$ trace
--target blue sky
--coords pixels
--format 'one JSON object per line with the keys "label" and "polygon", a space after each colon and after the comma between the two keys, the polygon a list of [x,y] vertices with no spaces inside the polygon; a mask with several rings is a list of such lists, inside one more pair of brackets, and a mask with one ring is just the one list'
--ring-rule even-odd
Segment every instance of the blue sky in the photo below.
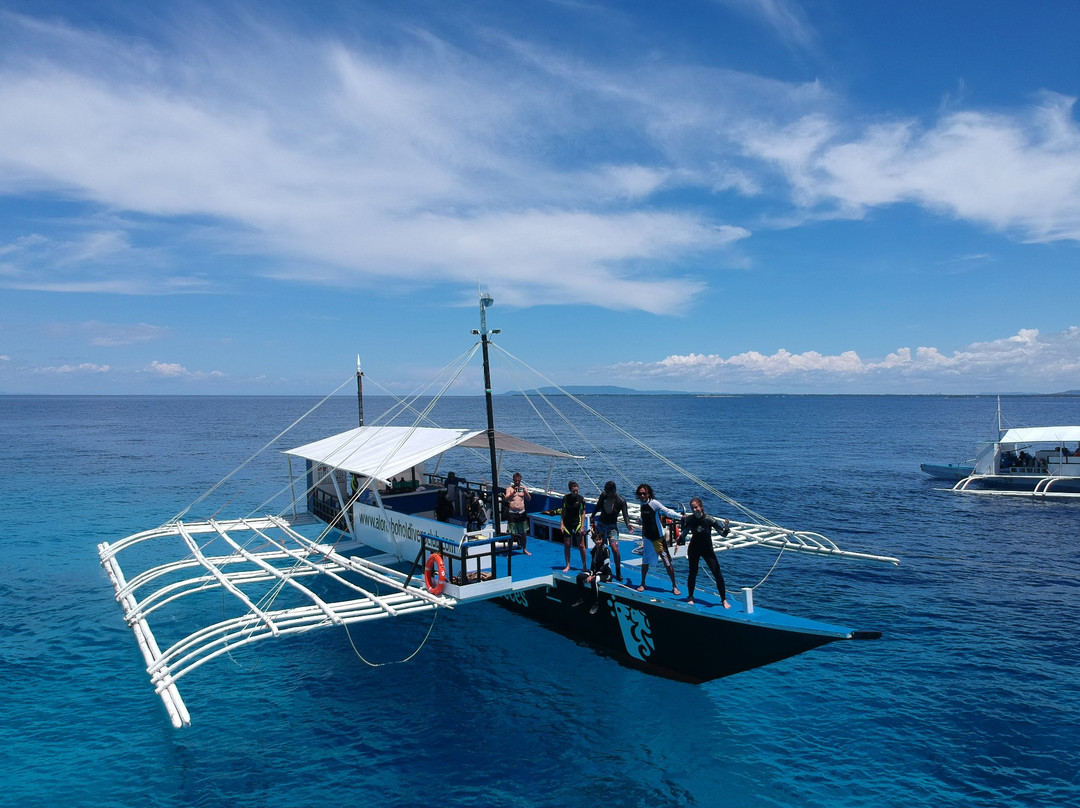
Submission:
{"label": "blue sky", "polygon": [[[502,345],[561,383],[722,392],[911,393],[1051,392],[1080,388],[1080,127],[1078,123],[1080,3],[922,2],[687,0],[667,3],[549,1],[164,3],[0,1],[0,393],[323,394],[350,376],[358,353],[370,378],[405,393],[472,343],[478,282],[497,299],[488,319]],[[481,388],[475,373],[460,381],[459,393]]]}

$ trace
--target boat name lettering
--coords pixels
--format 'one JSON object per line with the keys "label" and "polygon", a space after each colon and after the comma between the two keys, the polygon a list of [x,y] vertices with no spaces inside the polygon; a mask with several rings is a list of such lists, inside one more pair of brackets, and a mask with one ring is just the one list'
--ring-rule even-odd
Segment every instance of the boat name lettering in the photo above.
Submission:
{"label": "boat name lettering", "polygon": [[[420,530],[410,521],[388,518],[380,514],[377,510],[373,513],[363,508],[358,508],[356,514],[358,522],[363,526],[411,541],[421,542]],[[457,551],[459,547],[457,540],[440,537],[433,537],[448,551]]]}

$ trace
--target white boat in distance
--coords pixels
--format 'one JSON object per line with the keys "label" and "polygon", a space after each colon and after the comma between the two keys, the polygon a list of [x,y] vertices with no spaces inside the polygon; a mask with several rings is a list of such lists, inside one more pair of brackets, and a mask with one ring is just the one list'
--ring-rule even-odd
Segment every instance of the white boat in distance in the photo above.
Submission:
{"label": "white boat in distance", "polygon": [[991,495],[1069,498],[1080,497],[1080,426],[1059,426],[1002,428],[1001,403],[998,399],[998,438],[980,447],[972,472],[957,482],[952,488],[954,492]]}
{"label": "white boat in distance", "polygon": [[[551,430],[557,441],[574,432],[607,467],[587,470],[584,456],[499,432],[493,426],[489,347],[518,362],[489,339],[485,313],[494,301],[481,296],[479,342],[445,370],[444,392],[482,348],[488,428],[448,428],[428,424],[437,397],[402,401],[387,417],[409,414],[408,425],[364,424],[360,363],[356,375],[361,426],[285,451],[289,463],[288,504],[276,513],[241,518],[182,521],[185,512],[157,528],[99,545],[99,554],[144,657],[152,683],[176,728],[190,724],[190,713],[176,686],[179,680],[211,660],[265,639],[389,618],[423,615],[489,600],[537,621],[646,673],[699,683],[769,664],[836,640],[877,638],[881,634],[784,614],[754,605],[755,586],[728,596],[730,609],[702,584],[691,604],[671,591],[664,571],[642,591],[616,580],[596,586],[594,612],[581,608],[577,570],[564,572],[564,548],[559,529],[562,493],[551,490],[550,477],[555,463],[580,469],[559,474],[585,480],[621,479],[632,490],[632,483],[588,437],[595,433],[569,428],[562,412]],[[759,549],[781,556],[796,555],[898,564],[894,557],[842,550],[820,533],[780,528],[648,447],[565,390],[558,403],[574,402],[619,436],[687,478],[702,496],[715,498],[707,510],[732,512],[730,534],[712,539],[717,552]],[[513,547],[503,530],[500,463],[503,452],[549,462],[549,482],[533,488],[527,506],[529,555]],[[442,457],[457,450],[486,461],[487,479],[453,481],[441,471]],[[492,519],[481,525],[467,523],[464,504],[474,493],[487,502]],[[163,643],[149,624],[167,607],[182,611],[157,626],[178,635]],[[623,541],[622,566],[640,578],[641,559],[632,553],[633,541]],[[178,629],[184,620],[195,620],[195,627]],[[551,398],[541,402],[558,411]]]}

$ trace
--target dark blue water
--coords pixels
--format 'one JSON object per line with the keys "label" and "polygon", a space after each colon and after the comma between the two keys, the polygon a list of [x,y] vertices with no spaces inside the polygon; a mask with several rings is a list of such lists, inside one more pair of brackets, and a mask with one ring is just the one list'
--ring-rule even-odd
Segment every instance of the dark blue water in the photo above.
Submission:
{"label": "dark blue water", "polygon": [[[729,397],[593,398],[594,406],[660,451],[778,523],[821,531],[844,547],[899,556],[900,568],[785,556],[755,597],[764,606],[885,633],[878,642],[838,643],[765,668],[698,687],[661,680],[623,667],[529,621],[487,604],[440,613],[422,651],[411,662],[372,667],[365,662],[392,662],[415,651],[431,627],[431,616],[269,642],[206,665],[180,682],[194,725],[173,731],[148,682],[136,645],[97,558],[96,545],[169,520],[314,403],[298,398],[0,398],[3,563],[0,567],[0,804],[16,806],[490,806],[1032,806],[1080,804],[1080,703],[1077,599],[1080,594],[1080,504],[961,498],[941,491],[918,471],[920,461],[961,461],[994,432],[995,401],[987,397]],[[190,514],[245,515],[288,482],[285,459],[271,450]],[[598,429],[591,435],[634,481],[649,480],[669,505],[700,493],[617,434]],[[1008,398],[1002,403],[1012,425],[1080,423],[1080,398]],[[354,425],[356,403],[344,397],[276,446],[283,449]],[[770,552],[720,556],[730,588],[757,584],[776,559]],[[552,445],[552,438],[526,424],[523,401],[498,400],[499,427]],[[446,425],[483,425],[475,399],[445,401],[436,415]],[[544,483],[548,465],[521,463],[528,482]],[[555,468],[555,485],[581,472]]]}

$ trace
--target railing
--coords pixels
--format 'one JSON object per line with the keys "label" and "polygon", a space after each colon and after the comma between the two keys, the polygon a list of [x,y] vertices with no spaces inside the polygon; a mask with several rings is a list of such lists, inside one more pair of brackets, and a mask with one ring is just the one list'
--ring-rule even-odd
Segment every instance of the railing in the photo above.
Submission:
{"label": "railing", "polygon": [[316,488],[312,493],[310,501],[310,509],[312,514],[329,525],[345,532],[350,532],[350,526],[347,517],[343,512],[337,496],[321,488]]}

